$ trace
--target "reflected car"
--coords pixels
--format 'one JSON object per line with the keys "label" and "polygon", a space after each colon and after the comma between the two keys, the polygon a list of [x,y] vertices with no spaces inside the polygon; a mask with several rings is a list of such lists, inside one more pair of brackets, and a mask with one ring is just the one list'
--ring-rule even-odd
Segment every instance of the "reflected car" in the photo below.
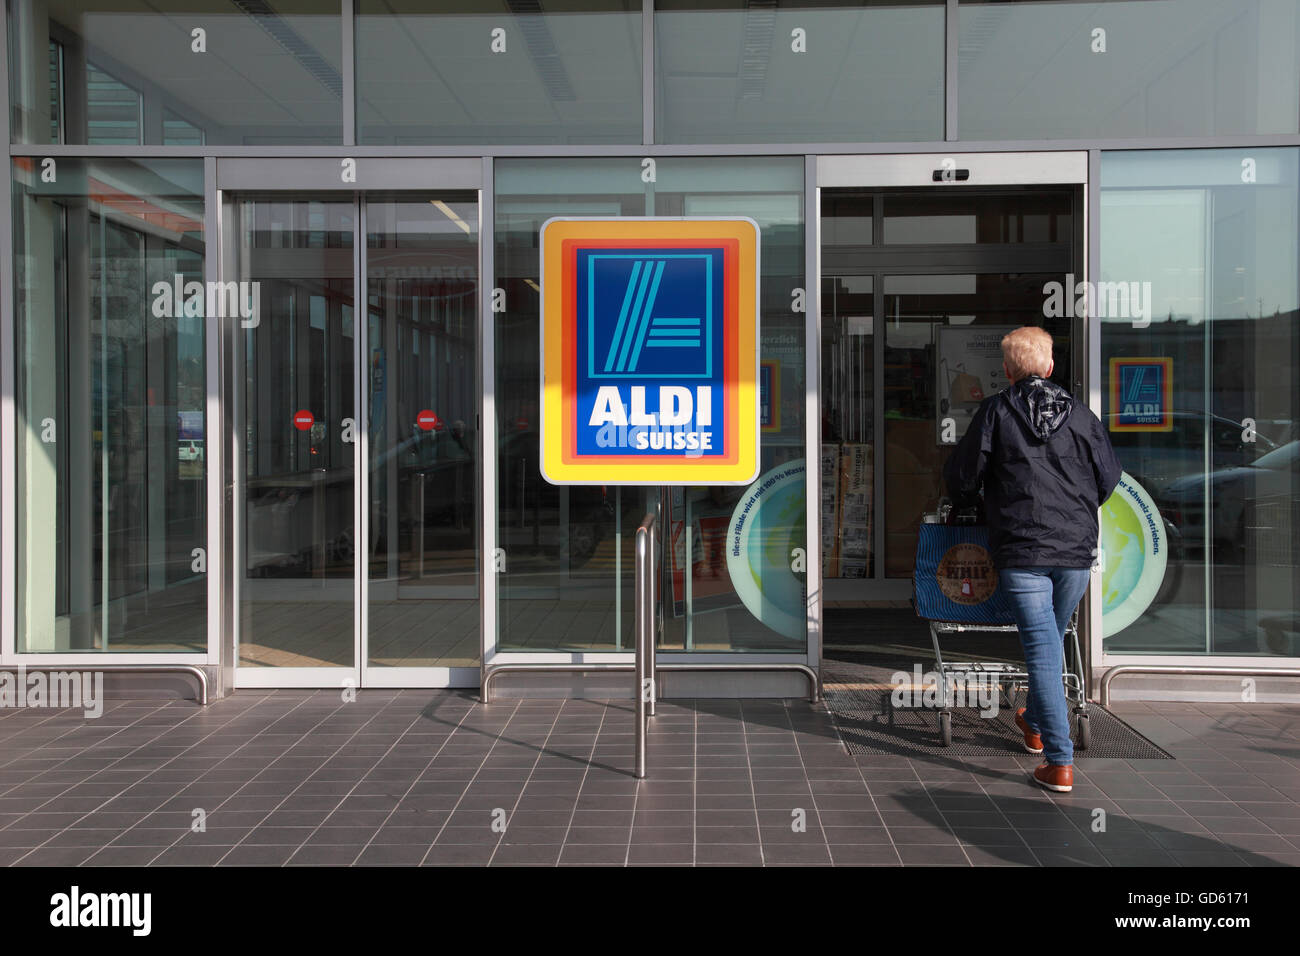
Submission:
{"label": "reflected car", "polygon": [[503,435],[500,442],[497,477],[499,509],[498,543],[507,550],[529,550],[560,559],[561,563],[572,569],[586,564],[615,525],[614,491],[604,486],[556,486],[541,476],[539,432],[532,430],[522,430]]}
{"label": "reflected car", "polygon": [[[389,509],[396,509],[399,541],[417,543],[422,533],[426,553],[449,547],[472,547],[478,538],[476,503],[480,481],[473,455],[475,438],[453,428],[443,431],[417,433],[374,457],[370,471],[374,508],[370,522],[375,552],[388,548]],[[245,479],[247,569],[249,573],[298,575],[325,566],[327,573],[342,572],[354,560],[353,468],[346,467],[252,476]],[[602,486],[560,487],[543,480],[538,463],[538,432],[518,431],[501,436],[498,457],[498,544],[508,552],[535,553],[577,569],[590,561],[615,524],[613,494]],[[383,478],[395,464],[397,496],[390,500]]]}
{"label": "reflected car", "polygon": [[1297,552],[1295,533],[1300,502],[1300,441],[1293,441],[1245,465],[1182,477],[1168,484],[1156,500],[1166,519],[1176,527],[1185,554],[1203,553],[1207,539],[1206,502],[1208,496],[1212,515],[1207,533],[1211,553],[1219,561],[1294,564]]}
{"label": "reflected car", "polygon": [[1109,437],[1123,467],[1149,493],[1158,497],[1173,483],[1186,476],[1200,476],[1206,471],[1205,434],[1208,425],[1211,471],[1247,465],[1280,447],[1272,440],[1257,432],[1254,442],[1244,440],[1242,422],[1198,412],[1172,412],[1173,426],[1171,432],[1130,432],[1109,430],[1117,414],[1106,415]]}
{"label": "reflected car", "polygon": [[[537,431],[514,431],[500,436],[497,479],[498,496],[498,544],[508,552],[531,552],[559,559],[570,568],[580,568],[590,560],[613,527],[615,519],[612,495],[603,487],[558,487],[542,479],[538,462],[539,438]],[[473,456],[475,439],[453,426],[449,430],[417,434],[377,457],[372,467],[372,476],[382,473],[390,461],[397,460],[398,532],[405,536],[423,534],[426,552],[442,546],[470,547],[477,538],[476,503],[480,479]],[[372,521],[372,531],[381,536],[376,545],[383,546],[381,529],[386,528],[387,504],[379,495],[379,521]],[[561,517],[567,515],[567,526],[561,527]]]}

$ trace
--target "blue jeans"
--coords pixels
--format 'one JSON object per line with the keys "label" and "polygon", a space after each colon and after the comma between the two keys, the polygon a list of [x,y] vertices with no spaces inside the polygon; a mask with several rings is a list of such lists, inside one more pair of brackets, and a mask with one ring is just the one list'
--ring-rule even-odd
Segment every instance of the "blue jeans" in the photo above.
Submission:
{"label": "blue jeans", "polygon": [[1010,602],[1024,652],[1029,684],[1024,718],[1028,726],[1042,736],[1045,762],[1057,765],[1072,765],[1073,747],[1069,732],[1069,715],[1062,677],[1064,664],[1064,636],[1071,616],[1089,583],[1089,568],[1010,567],[999,569],[1000,585]]}

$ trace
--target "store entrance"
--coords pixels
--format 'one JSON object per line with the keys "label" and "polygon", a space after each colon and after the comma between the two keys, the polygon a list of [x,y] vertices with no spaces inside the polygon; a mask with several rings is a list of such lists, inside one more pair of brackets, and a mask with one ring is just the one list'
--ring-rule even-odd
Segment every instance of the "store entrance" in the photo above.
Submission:
{"label": "store entrance", "polygon": [[409,686],[477,683],[479,648],[478,534],[480,509],[477,367],[478,199],[476,192],[298,194],[248,191],[225,197],[229,242],[225,266],[247,308],[228,323],[226,404],[230,454],[232,554],[230,617],[235,639],[236,686]]}
{"label": "store entrance", "polygon": [[[822,529],[828,659],[847,647],[854,662],[880,668],[879,679],[933,660],[929,632],[910,607],[917,530],[924,514],[935,510],[944,493],[942,467],[982,399],[1006,387],[1000,352],[1000,337],[1021,324],[1043,326],[1054,336],[1055,381],[1085,399],[1084,319],[1072,315],[1076,297],[1065,291],[1083,278],[1083,186],[1047,184],[1035,185],[896,187],[822,189],[821,199],[822,319]],[[968,649],[984,659],[1019,659],[1015,636],[982,639],[987,646]]]}

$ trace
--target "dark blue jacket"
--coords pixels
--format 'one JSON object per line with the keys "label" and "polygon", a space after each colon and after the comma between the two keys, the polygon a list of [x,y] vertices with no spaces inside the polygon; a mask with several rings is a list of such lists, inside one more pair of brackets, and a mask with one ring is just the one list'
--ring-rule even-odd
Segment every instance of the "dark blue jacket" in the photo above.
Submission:
{"label": "dark blue jacket", "polygon": [[1055,383],[1032,375],[980,403],[971,424],[944,467],[944,477],[951,496],[959,503],[971,501],[982,488],[996,567],[1090,567],[1094,563],[1098,537],[1098,509],[1116,487],[1122,470],[1103,426],[1089,408]]}

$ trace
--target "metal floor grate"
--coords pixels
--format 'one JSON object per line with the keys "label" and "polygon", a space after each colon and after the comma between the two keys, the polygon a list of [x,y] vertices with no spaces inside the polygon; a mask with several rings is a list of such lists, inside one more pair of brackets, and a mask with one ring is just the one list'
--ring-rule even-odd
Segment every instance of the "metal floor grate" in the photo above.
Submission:
{"label": "metal floor grate", "polygon": [[[952,745],[945,747],[940,744],[938,710],[919,708],[894,708],[890,689],[856,683],[835,683],[835,674],[828,674],[823,687],[824,702],[833,716],[842,740],[851,755],[952,756],[987,756],[1025,753],[1021,745],[1021,734],[1014,724],[1015,710],[1023,701],[1008,709],[1001,700],[996,717],[985,718],[974,708],[953,708]],[[1077,756],[1138,759],[1174,759],[1172,755],[1149,740],[1117,716],[1095,704],[1089,704],[1091,744],[1087,751],[1076,751]]]}

